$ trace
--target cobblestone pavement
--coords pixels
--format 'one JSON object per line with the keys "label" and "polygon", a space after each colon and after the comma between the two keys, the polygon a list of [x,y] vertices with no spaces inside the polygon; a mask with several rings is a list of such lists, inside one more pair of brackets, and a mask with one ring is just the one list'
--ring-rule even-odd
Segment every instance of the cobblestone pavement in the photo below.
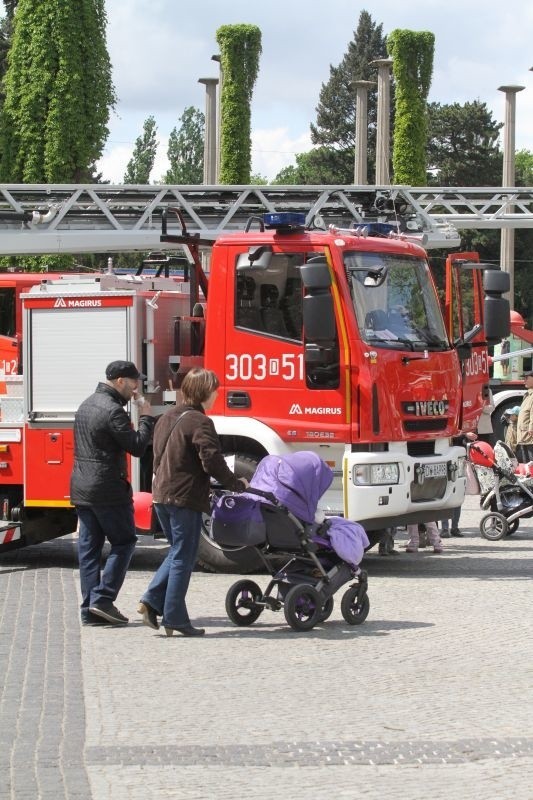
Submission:
{"label": "cobblestone pavement", "polygon": [[[430,550],[381,558],[373,550],[364,561],[369,573],[370,614],[364,626],[349,627],[340,615],[340,590],[332,618],[309,633],[294,633],[281,613],[265,612],[251,628],[235,628],[225,616],[224,597],[235,577],[194,573],[189,602],[192,619],[209,630],[203,639],[168,638],[142,626],[134,608],[165,548],[160,544],[139,547],[117,604],[132,620],[126,628],[80,628],[78,575],[74,541],[67,538],[0,557],[0,799],[11,800],[157,800],[161,798],[230,800],[247,795],[262,800],[276,795],[298,800],[365,797],[410,800],[459,798],[533,800],[533,643],[530,631],[533,552],[533,521],[526,520],[515,535],[493,544],[479,537],[477,498],[467,498],[460,521],[466,538],[444,540],[445,554],[433,555]],[[397,546],[401,551],[406,534],[399,534]],[[254,578],[266,587],[266,575]]]}

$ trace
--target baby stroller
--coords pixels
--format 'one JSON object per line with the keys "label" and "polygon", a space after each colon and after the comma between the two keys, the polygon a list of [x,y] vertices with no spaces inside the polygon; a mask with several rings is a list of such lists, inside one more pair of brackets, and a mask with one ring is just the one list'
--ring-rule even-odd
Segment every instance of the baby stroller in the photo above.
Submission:
{"label": "baby stroller", "polygon": [[519,464],[511,449],[503,441],[498,441],[493,449],[490,444],[480,441],[471,444],[469,448],[469,459],[474,466],[481,491],[480,508],[490,511],[480,520],[480,533],[487,539],[494,541],[514,533],[519,528],[519,519],[533,516],[533,471],[529,465]]}
{"label": "baby stroller", "polygon": [[266,608],[276,612],[283,609],[286,621],[295,631],[307,631],[330,617],[334,606],[334,595],[340,587],[351,581],[341,600],[341,613],[348,624],[355,625],[362,624],[368,615],[367,574],[358,567],[369,541],[362,526],[335,516],[316,523],[318,500],[334,480],[332,470],[313,452],[302,451],[285,456],[266,456],[259,464],[246,492],[238,494],[215,490],[212,514],[211,535],[220,546],[254,546],[272,577],[264,593],[255,581],[243,578],[230,587],[226,597],[226,611],[233,624],[243,626],[252,625]]}

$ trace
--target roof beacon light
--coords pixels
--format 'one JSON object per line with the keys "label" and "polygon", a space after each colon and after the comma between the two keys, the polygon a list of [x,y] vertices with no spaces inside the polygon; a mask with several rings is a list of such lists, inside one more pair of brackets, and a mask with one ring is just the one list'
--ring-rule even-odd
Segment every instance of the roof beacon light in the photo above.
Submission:
{"label": "roof beacon light", "polygon": [[362,236],[377,237],[389,237],[390,235],[398,233],[398,227],[395,223],[372,222],[365,222],[356,229],[361,231]]}
{"label": "roof beacon light", "polygon": [[301,230],[305,228],[306,217],[304,213],[296,212],[281,212],[279,213],[268,213],[263,215],[265,228],[280,230],[287,232]]}

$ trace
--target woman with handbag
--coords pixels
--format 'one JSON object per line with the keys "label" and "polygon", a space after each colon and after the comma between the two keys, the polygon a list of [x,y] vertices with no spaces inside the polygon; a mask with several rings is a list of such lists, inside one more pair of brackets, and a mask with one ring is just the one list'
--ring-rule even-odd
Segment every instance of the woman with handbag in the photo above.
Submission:
{"label": "woman with handbag", "polygon": [[192,626],[187,610],[185,598],[196,560],[201,530],[202,513],[209,513],[210,476],[230,491],[243,491],[249,483],[243,478],[238,479],[226,464],[212,420],[206,415],[216,400],[219,381],[214,372],[201,368],[193,368],[186,375],[181,385],[182,404],[171,408],[157,422],[154,434],[154,476],[152,490],[154,506],[160,523],[170,545],[169,553],[157,571],[140,601],[138,610],[147,626],[156,629],[160,628],[157,617],[162,616],[162,624],[168,637],[176,631],[185,636],[201,636],[206,630]]}

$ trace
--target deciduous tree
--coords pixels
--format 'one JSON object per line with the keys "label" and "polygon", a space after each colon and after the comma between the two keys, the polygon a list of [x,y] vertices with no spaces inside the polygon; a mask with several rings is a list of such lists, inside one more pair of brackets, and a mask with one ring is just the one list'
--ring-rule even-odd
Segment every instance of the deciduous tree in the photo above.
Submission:
{"label": "deciduous tree", "polygon": [[157,129],[154,117],[150,115],[144,122],[142,135],[136,139],[135,145],[132,157],[128,163],[124,177],[124,184],[148,184],[150,181],[150,175],[153,168],[158,145],[157,136]]}
{"label": "deciduous tree", "polygon": [[95,163],[101,156],[108,133],[109,113],[115,102],[110,63],[106,45],[106,17],[104,0],[77,0],[73,3],[62,0],[18,0],[17,11],[13,18],[13,33],[8,66],[4,82],[5,100],[0,119],[1,154],[0,179],[7,182],[56,182],[75,183],[89,181],[94,172]]}
{"label": "deciduous tree", "polygon": [[203,180],[203,171],[205,124],[204,114],[193,105],[185,109],[179,120],[181,124],[178,128],[174,128],[170,134],[167,154],[171,166],[164,177],[164,183],[169,184],[201,184]]}
{"label": "deciduous tree", "polygon": [[449,104],[429,103],[428,108],[427,164],[429,169],[428,183],[446,186],[496,186],[501,184],[502,168],[502,154],[499,147],[499,138],[502,124],[495,121],[485,103],[477,100],[462,105],[458,103]]}

